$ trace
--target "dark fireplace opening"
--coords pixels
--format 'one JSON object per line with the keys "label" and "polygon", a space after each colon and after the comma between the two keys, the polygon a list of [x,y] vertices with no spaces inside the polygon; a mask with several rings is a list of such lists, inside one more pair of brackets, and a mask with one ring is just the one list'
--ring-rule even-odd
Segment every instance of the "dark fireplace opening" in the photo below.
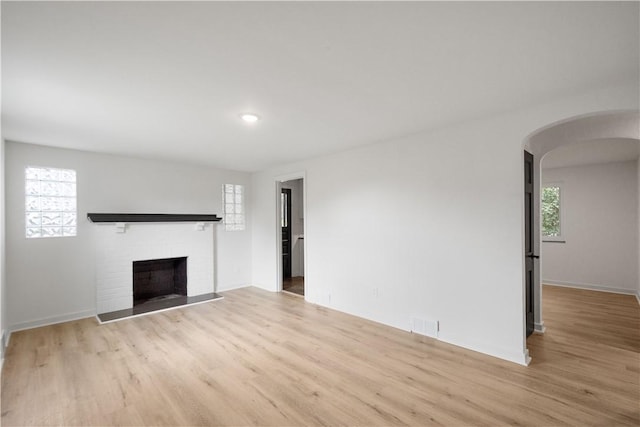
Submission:
{"label": "dark fireplace opening", "polygon": [[150,301],[154,301],[187,295],[187,257],[181,257],[179,258],[157,259],[152,260],[136,261],[133,262],[133,301],[134,306]]}

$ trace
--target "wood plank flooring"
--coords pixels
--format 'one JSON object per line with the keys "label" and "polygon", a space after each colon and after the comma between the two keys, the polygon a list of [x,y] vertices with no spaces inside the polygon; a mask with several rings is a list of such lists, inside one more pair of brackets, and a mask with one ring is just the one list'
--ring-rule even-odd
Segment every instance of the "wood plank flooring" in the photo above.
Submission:
{"label": "wood plank flooring", "polygon": [[545,286],[543,293],[547,334],[531,336],[529,346],[534,361],[528,368],[306,303],[302,298],[248,288],[225,292],[225,300],[168,311],[99,326],[93,318],[20,332],[13,334],[2,374],[2,425],[260,425],[267,426],[420,425],[519,425],[550,426],[555,425],[604,426],[640,424],[640,309],[635,297]]}
{"label": "wood plank flooring", "polygon": [[304,297],[304,276],[297,276],[283,279],[282,290],[293,293]]}

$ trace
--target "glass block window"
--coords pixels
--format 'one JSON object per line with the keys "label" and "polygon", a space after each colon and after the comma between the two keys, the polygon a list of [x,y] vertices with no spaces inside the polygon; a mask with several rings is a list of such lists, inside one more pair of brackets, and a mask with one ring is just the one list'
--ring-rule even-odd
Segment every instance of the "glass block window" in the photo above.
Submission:
{"label": "glass block window", "polygon": [[76,174],[75,170],[37,167],[26,167],[25,172],[25,210],[26,238],[62,237],[67,236],[76,236],[77,230],[76,185]]}
{"label": "glass block window", "polygon": [[223,184],[223,204],[224,214],[223,218],[226,231],[239,231],[245,229],[244,196],[243,186],[236,184]]}
{"label": "glass block window", "polygon": [[561,238],[561,186],[547,186],[542,188],[542,199],[541,203],[542,219],[542,234],[544,238]]}

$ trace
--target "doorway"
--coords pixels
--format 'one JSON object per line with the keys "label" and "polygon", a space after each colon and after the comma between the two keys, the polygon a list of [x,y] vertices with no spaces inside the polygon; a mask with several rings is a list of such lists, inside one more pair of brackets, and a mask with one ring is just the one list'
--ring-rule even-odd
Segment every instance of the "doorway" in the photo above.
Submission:
{"label": "doorway", "polygon": [[282,291],[305,297],[304,244],[304,182],[302,178],[298,178],[281,182],[281,186],[279,203],[280,213],[281,256],[282,286]]}
{"label": "doorway", "polygon": [[[532,249],[534,254],[541,254],[542,242],[541,199],[542,199],[541,160],[550,152],[561,147],[565,147],[577,144],[581,146],[589,142],[617,139],[632,139],[638,141],[638,131],[640,120],[640,114],[635,110],[627,111],[603,111],[567,118],[540,128],[528,136],[523,142],[523,148],[533,154],[533,206],[533,240]],[[534,331],[538,333],[544,333],[546,329],[543,319],[542,306],[542,291],[541,264],[537,261],[533,273],[533,293]],[[523,269],[525,273],[524,288],[525,298],[528,293],[526,275],[528,258],[525,258],[525,265]],[[556,250],[564,245],[555,243]],[[525,313],[529,308],[523,298],[525,306]],[[528,254],[525,241],[525,255]],[[526,340],[524,346],[526,351]]]}

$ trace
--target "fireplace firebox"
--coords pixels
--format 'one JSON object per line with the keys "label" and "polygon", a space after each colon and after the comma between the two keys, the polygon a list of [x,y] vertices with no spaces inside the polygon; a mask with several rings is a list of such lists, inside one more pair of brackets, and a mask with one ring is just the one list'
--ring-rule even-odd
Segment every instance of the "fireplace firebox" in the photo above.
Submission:
{"label": "fireplace firebox", "polygon": [[159,259],[137,261],[133,261],[133,305],[136,306],[147,302],[187,295],[187,257]]}

